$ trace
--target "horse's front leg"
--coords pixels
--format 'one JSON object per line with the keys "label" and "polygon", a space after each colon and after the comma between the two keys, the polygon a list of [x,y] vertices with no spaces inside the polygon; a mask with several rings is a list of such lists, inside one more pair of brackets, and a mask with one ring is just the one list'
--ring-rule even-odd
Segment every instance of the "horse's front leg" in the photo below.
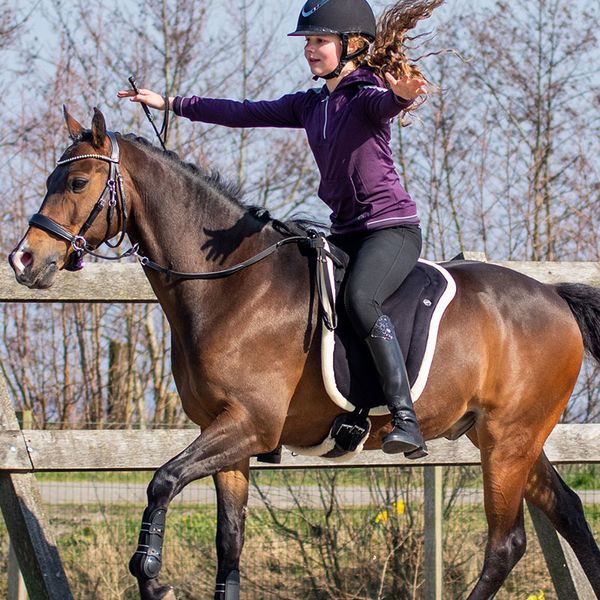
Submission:
{"label": "horse's front leg", "polygon": [[[243,415],[234,410],[221,413],[209,427],[181,453],[157,470],[147,490],[148,506],[144,511],[137,549],[130,561],[129,566],[130,571],[138,580],[141,600],[163,600],[175,598],[171,587],[159,584],[158,577],[162,564],[162,547],[165,530],[167,509],[171,501],[188,483],[207,476],[216,474],[232,465],[239,465],[249,461],[249,457],[257,453],[267,451],[269,443],[261,442],[252,428],[247,415]],[[224,499],[219,501],[219,516],[228,514],[227,508],[232,501],[227,494],[220,493]],[[221,527],[224,543],[229,543],[234,538]],[[243,486],[240,486],[240,498],[244,497]],[[224,474],[225,479],[232,477]],[[247,479],[245,486],[247,494]],[[233,554],[225,553],[228,557]]]}
{"label": "horse's front leg", "polygon": [[249,460],[246,460],[231,468],[220,472],[213,476],[216,485],[218,510],[216,542],[217,546],[218,566],[214,600],[239,600],[239,563],[244,541],[244,532],[247,513]]}

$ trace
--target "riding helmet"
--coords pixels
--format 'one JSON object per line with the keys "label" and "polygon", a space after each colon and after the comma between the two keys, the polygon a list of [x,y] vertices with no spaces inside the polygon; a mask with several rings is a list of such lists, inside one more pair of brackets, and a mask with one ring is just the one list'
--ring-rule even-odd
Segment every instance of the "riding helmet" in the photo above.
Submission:
{"label": "riding helmet", "polygon": [[293,36],[302,36],[324,34],[361,34],[372,42],[376,36],[376,20],[372,9],[366,0],[307,0],[302,9],[298,19],[296,30],[288,35]]}
{"label": "riding helmet", "polygon": [[287,35],[292,36],[313,36],[321,34],[334,34],[340,36],[342,43],[342,50],[340,63],[335,70],[328,74],[323,76],[324,79],[330,79],[338,76],[346,63],[368,51],[368,44],[351,54],[348,54],[348,42],[350,34],[358,34],[373,42],[376,36],[376,20],[372,9],[366,0],[307,0],[300,13],[295,31]]}

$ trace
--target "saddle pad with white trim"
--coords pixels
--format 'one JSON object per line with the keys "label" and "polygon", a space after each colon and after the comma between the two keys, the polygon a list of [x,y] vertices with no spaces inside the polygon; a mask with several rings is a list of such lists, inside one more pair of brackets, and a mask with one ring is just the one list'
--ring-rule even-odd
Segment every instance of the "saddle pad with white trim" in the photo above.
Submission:
{"label": "saddle pad with white trim", "polygon": [[[390,316],[395,325],[397,336],[406,360],[413,401],[417,400],[425,387],[436,345],[440,321],[446,309],[456,294],[456,284],[448,271],[437,264],[420,259],[416,266],[400,287],[383,305],[383,312]],[[332,401],[345,410],[352,411],[357,407],[370,409],[369,415],[383,415],[389,412],[382,393],[375,367],[364,341],[359,339],[351,326],[342,303],[337,302],[338,325],[334,332],[323,326],[322,343],[322,369],[325,386]],[[333,283],[333,266],[328,264],[328,273]]]}

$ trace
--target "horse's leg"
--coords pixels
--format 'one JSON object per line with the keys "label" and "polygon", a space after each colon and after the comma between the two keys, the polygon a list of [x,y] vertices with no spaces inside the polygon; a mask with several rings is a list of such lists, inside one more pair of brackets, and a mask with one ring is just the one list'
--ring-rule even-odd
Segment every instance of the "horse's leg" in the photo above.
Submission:
{"label": "horse's leg", "polygon": [[557,531],[572,547],[596,595],[600,598],[600,550],[593,536],[585,517],[581,501],[577,494],[568,487],[543,453],[530,472],[525,492],[526,499],[544,512]]}
{"label": "horse's leg", "polygon": [[131,559],[129,565],[130,571],[138,580],[141,600],[161,600],[175,597],[170,587],[162,585],[157,581],[161,566],[162,550],[166,513],[171,500],[190,482],[216,473],[240,462],[240,457],[249,457],[266,449],[259,441],[246,413],[233,407],[218,416],[187,448],[156,471],[147,491],[148,505],[144,512],[137,550]]}
{"label": "horse's leg", "polygon": [[239,600],[239,565],[244,539],[244,530],[247,511],[249,459],[234,467],[220,472],[213,476],[216,485],[218,510],[216,542],[217,546],[218,566],[214,600]]}
{"label": "horse's leg", "polygon": [[515,445],[515,438],[526,447],[533,447],[530,441],[518,437],[516,432],[509,433],[501,424],[492,427],[489,423],[475,431],[471,430],[468,435],[481,451],[482,465],[484,480],[484,503],[488,526],[488,535],[483,568],[478,582],[468,598],[470,600],[488,600],[494,597],[515,565],[525,553],[526,545],[523,511],[523,499],[525,483],[530,469],[535,457],[525,456]]}

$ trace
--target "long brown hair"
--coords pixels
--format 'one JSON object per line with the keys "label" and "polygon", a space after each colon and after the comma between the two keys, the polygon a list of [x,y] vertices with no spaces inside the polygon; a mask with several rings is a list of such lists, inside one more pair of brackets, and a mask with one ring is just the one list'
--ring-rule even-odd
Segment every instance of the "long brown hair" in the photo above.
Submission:
{"label": "long brown hair", "polygon": [[[385,81],[384,73],[389,72],[393,77],[407,76],[425,78],[417,64],[411,63],[407,53],[406,42],[416,38],[407,37],[407,32],[414,28],[420,20],[427,19],[437,7],[443,4],[445,0],[400,0],[384,12],[378,21],[377,30],[377,35],[370,53],[363,61],[363,65],[370,67],[380,77]],[[414,104],[407,110],[413,110],[422,104],[422,101]]]}

